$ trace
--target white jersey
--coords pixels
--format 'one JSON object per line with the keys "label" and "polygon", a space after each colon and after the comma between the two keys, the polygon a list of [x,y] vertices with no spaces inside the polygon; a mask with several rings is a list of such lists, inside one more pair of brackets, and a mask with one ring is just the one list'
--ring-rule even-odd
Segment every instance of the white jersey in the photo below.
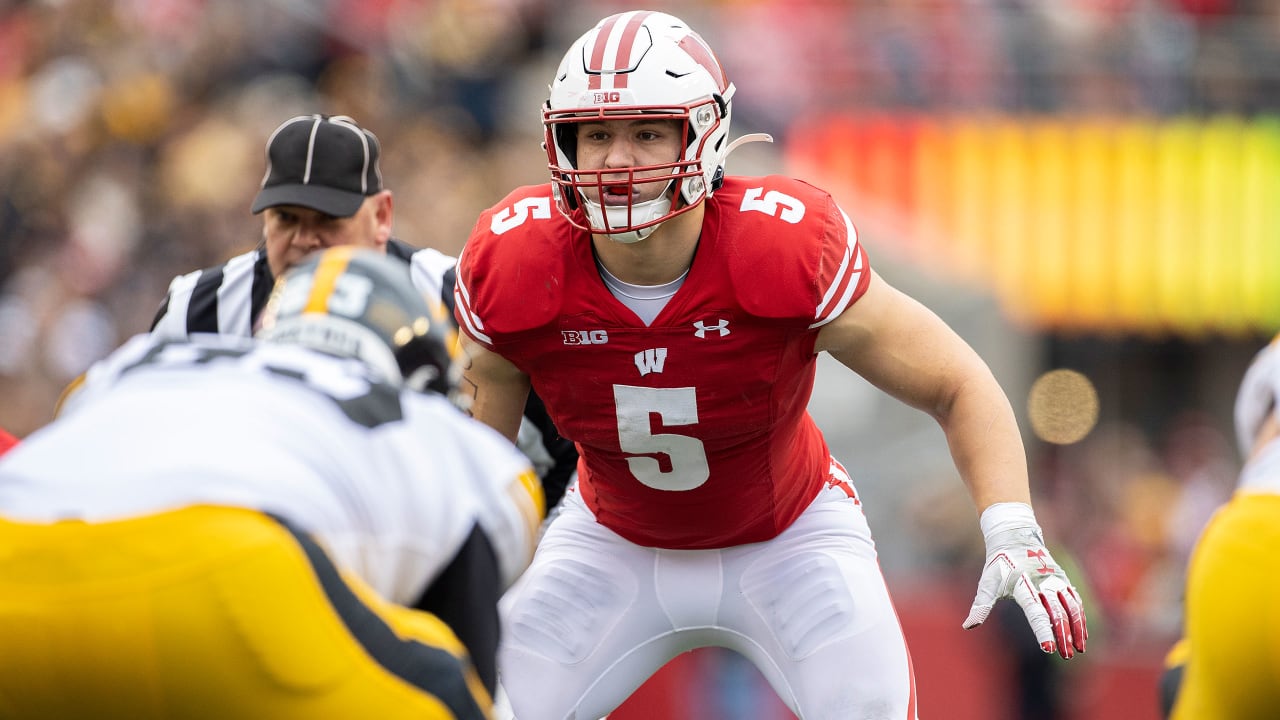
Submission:
{"label": "white jersey", "polygon": [[537,486],[528,460],[502,436],[461,413],[441,396],[409,391],[378,381],[361,362],[322,355],[299,347],[256,342],[252,339],[210,335],[177,342],[138,336],[90,371],[82,388],[70,398],[58,420],[34,434],[0,461],[0,515],[17,521],[46,522],[69,518],[106,521],[201,504],[248,507],[283,517],[324,544],[339,565],[357,573],[386,599],[411,606],[479,523],[497,552],[503,582],[508,586],[529,563],[540,517],[530,486]]}

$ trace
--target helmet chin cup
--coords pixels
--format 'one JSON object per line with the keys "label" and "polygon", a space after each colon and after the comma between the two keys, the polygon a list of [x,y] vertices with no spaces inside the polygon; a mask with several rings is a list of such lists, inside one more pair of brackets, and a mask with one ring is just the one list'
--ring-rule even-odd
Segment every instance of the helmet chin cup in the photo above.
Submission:
{"label": "helmet chin cup", "polygon": [[579,196],[590,224],[592,233],[605,235],[615,242],[630,244],[646,238],[669,216],[672,204],[670,187],[660,195],[652,200],[621,206],[604,206],[584,196]]}

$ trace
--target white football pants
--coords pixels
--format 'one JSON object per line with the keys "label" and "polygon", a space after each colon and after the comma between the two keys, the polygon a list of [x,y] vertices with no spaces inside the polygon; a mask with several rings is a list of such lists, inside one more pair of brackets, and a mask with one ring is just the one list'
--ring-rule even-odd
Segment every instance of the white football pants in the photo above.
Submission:
{"label": "white football pants", "polygon": [[598,523],[576,490],[566,495],[561,513],[548,527],[530,567],[503,599],[504,639],[499,652],[500,680],[517,720],[593,720],[611,712],[665,663],[684,651],[716,645],[740,652],[759,668],[783,701],[802,720],[917,720],[914,681],[904,637],[877,560],[873,540],[860,504],[837,486],[825,488],[789,529],[767,542],[710,550],[665,550],[634,545]]}

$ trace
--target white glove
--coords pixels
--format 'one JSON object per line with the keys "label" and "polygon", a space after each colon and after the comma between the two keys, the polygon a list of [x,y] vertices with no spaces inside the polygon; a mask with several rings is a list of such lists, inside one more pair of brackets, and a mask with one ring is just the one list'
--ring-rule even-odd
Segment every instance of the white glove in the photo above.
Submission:
{"label": "white glove", "polygon": [[1052,558],[1045,546],[1042,533],[1030,506],[1024,503],[1007,502],[993,504],[983,512],[980,521],[986,544],[986,560],[974,602],[962,627],[970,629],[984,623],[998,599],[1012,597],[1022,609],[1044,653],[1057,651],[1063,658],[1071,658],[1076,650],[1084,652],[1088,635],[1085,616],[1080,597],[1061,568]]}

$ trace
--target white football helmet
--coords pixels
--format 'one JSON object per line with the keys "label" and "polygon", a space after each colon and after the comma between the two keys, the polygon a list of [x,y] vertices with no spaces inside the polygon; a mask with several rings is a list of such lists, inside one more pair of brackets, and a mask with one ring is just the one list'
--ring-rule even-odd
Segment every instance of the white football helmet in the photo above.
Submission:
{"label": "white football helmet", "polygon": [[1280,398],[1280,335],[1276,335],[1268,345],[1257,353],[1240,384],[1234,406],[1234,421],[1238,448],[1243,458],[1249,457],[1262,426],[1271,414],[1276,413]]}
{"label": "white football helmet", "polygon": [[[572,45],[559,66],[543,111],[545,143],[557,206],[573,225],[621,242],[634,242],[648,236],[659,224],[698,205],[719,187],[729,146],[731,100],[735,90],[707,43],[684,22],[670,15],[651,11],[630,11],[605,18]],[[686,140],[682,156],[676,162],[611,171],[626,172],[633,198],[637,184],[667,183],[667,190],[654,200],[616,206],[603,206],[582,192],[587,188],[595,189],[595,198],[603,197],[605,187],[621,184],[614,180],[604,183],[600,171],[580,171],[576,163],[577,123],[603,120],[672,119],[681,122]],[[638,172],[670,169],[670,174],[652,178],[636,178]]]}

